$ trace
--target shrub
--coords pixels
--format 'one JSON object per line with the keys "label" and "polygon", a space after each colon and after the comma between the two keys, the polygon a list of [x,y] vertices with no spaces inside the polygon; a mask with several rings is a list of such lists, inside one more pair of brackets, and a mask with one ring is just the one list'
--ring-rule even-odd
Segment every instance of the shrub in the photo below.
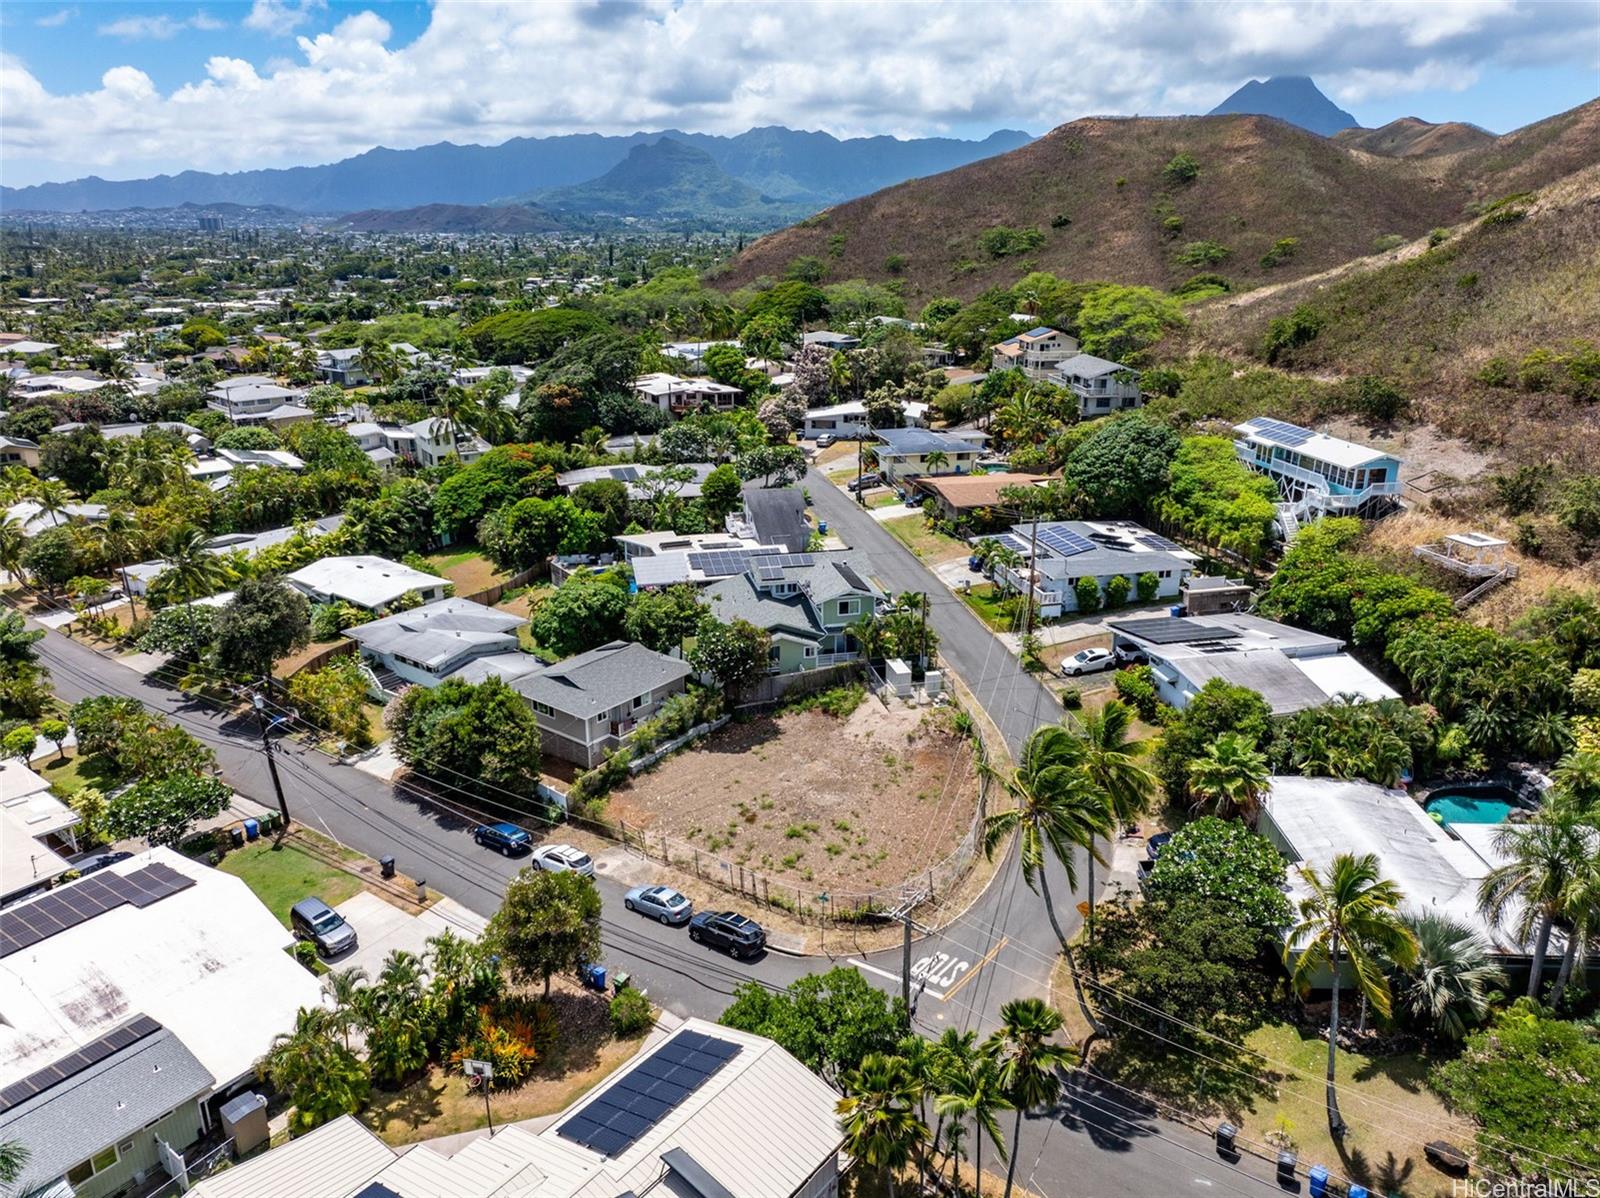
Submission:
{"label": "shrub", "polygon": [[1159,589],[1160,580],[1156,573],[1147,571],[1139,575],[1137,582],[1137,597],[1140,602],[1148,602],[1154,599]]}
{"label": "shrub", "polygon": [[988,228],[979,235],[978,242],[980,250],[993,259],[1000,259],[1027,253],[1041,246],[1045,240],[1043,232],[1035,228],[1015,228],[1001,225]]}
{"label": "shrub", "polygon": [[1071,224],[1071,218],[1064,213],[1059,213],[1051,219],[1050,224],[1052,228],[1062,228]]}
{"label": "shrub", "polygon": [[1119,698],[1135,708],[1141,718],[1149,721],[1155,718],[1159,702],[1150,667],[1146,665],[1138,665],[1116,671],[1114,685]]}
{"label": "shrub", "polygon": [[621,1038],[630,1038],[644,1034],[654,1024],[652,1006],[643,993],[628,986],[616,993],[610,1004],[610,1017],[614,1034]]}
{"label": "shrub", "polygon": [[498,1010],[487,1005],[480,1008],[476,1022],[464,1033],[450,1061],[457,1066],[465,1059],[486,1060],[493,1066],[494,1074],[491,1084],[496,1088],[520,1086],[530,1073],[541,1055],[535,1044],[535,1022],[528,1008],[537,1006],[525,1000],[504,1001]]}
{"label": "shrub", "polygon": [[1463,274],[1457,278],[1456,283],[1457,287],[1463,289],[1469,289],[1475,287],[1479,280],[1479,275],[1475,272],[1469,272]]}
{"label": "shrub", "polygon": [[1506,207],[1494,210],[1485,215],[1480,222],[1480,227],[1493,227],[1513,224],[1522,220],[1528,214],[1524,208]]}
{"label": "shrub", "polygon": [[884,266],[887,273],[897,275],[903,273],[908,264],[908,258],[903,254],[894,253],[887,256],[885,260]]}
{"label": "shrub", "polygon": [[1480,383],[1488,386],[1507,387],[1512,385],[1515,379],[1515,369],[1511,361],[1505,357],[1497,356],[1488,359],[1478,371],[1477,378]]}
{"label": "shrub", "polygon": [[342,601],[315,605],[310,618],[310,628],[313,639],[320,641],[332,640],[341,636],[344,629],[370,622],[374,617],[371,612]]}
{"label": "shrub", "polygon": [[1431,248],[1436,247],[1446,241],[1450,235],[1449,230],[1443,227],[1437,227],[1429,231],[1428,238],[1428,246]]}
{"label": "shrub", "polygon": [[1357,413],[1375,423],[1389,423],[1404,413],[1409,407],[1407,397],[1391,383],[1379,376],[1365,375],[1356,380],[1353,405]]}
{"label": "shrub", "polygon": [[1068,710],[1080,710],[1083,705],[1083,695],[1081,690],[1070,687],[1063,691],[1061,696],[1063,707]]}
{"label": "shrub", "polygon": [[1585,712],[1600,712],[1600,669],[1587,668],[1576,671],[1571,682],[1571,696],[1575,706]]}
{"label": "shrub", "polygon": [[1389,251],[1403,244],[1406,239],[1400,234],[1386,234],[1374,239],[1374,251],[1380,253]]}
{"label": "shrub", "polygon": [[1298,238],[1286,237],[1277,240],[1268,252],[1261,257],[1260,262],[1261,268],[1270,269],[1294,256],[1298,243]]}
{"label": "shrub", "polygon": [[1194,181],[1200,173],[1198,162],[1188,153],[1179,153],[1169,160],[1162,169],[1163,179],[1170,184],[1180,186],[1186,185]]}
{"label": "shrub", "polygon": [[1231,255],[1231,249],[1213,240],[1207,239],[1188,243],[1181,248],[1176,256],[1176,261],[1180,264],[1194,267],[1216,265]]}
{"label": "shrub", "polygon": [[1074,586],[1074,591],[1078,611],[1085,614],[1091,613],[1099,609],[1101,605],[1101,593],[1098,581],[1092,577],[1083,577],[1078,579]]}
{"label": "shrub", "polygon": [[1178,214],[1172,214],[1165,217],[1162,222],[1162,227],[1165,232],[1174,237],[1183,231],[1184,225],[1184,218]]}
{"label": "shrub", "polygon": [[1107,581],[1105,589],[1105,607],[1110,608],[1120,607],[1125,604],[1132,589],[1132,584],[1126,576],[1117,575]]}
{"label": "shrub", "polygon": [[1263,353],[1269,363],[1276,362],[1282,354],[1305,345],[1314,340],[1323,328],[1324,318],[1308,305],[1299,305],[1290,314],[1270,320],[1263,347]]}
{"label": "shrub", "polygon": [[1206,815],[1178,830],[1158,858],[1149,878],[1149,895],[1152,900],[1176,901],[1184,897],[1197,896],[1224,901],[1244,922],[1263,933],[1272,933],[1290,924],[1290,907],[1283,891],[1286,868],[1284,858],[1270,842],[1240,823]]}

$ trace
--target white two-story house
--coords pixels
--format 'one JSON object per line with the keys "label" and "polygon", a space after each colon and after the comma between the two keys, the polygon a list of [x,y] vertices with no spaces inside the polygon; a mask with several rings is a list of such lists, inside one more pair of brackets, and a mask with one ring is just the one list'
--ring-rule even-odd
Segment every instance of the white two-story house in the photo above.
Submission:
{"label": "white two-story house", "polygon": [[1046,380],[1061,362],[1078,353],[1079,345],[1077,339],[1047,326],[1038,326],[999,343],[992,349],[991,370],[1020,369],[1031,378]]}

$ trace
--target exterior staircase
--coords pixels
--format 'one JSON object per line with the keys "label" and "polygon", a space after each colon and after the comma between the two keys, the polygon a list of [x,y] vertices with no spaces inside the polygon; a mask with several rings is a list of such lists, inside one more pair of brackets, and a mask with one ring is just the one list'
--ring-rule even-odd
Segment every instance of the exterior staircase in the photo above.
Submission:
{"label": "exterior staircase", "polygon": [[1286,547],[1294,541],[1300,528],[1300,522],[1297,513],[1297,503],[1279,502],[1277,506],[1279,517],[1279,522],[1283,532],[1283,541]]}
{"label": "exterior staircase", "polygon": [[407,685],[405,680],[391,670],[384,668],[375,668],[368,662],[362,661],[360,668],[374,697],[385,701],[391,698]]}

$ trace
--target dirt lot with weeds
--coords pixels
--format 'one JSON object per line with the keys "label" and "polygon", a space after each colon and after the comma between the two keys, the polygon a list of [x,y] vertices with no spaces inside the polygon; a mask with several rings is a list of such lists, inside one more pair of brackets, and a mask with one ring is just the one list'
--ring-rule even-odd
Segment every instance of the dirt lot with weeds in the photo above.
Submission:
{"label": "dirt lot with weeds", "polygon": [[610,795],[608,817],[657,836],[664,834],[708,854],[763,872],[773,881],[845,893],[871,890],[899,883],[947,856],[966,834],[977,803],[978,781],[970,744],[952,731],[950,709],[889,708],[870,698],[843,720],[814,710],[738,721]]}

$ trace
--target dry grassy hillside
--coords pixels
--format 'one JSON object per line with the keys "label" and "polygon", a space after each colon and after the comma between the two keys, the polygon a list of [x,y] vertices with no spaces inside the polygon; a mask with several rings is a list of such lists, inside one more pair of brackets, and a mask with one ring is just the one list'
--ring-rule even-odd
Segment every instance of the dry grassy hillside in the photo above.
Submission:
{"label": "dry grassy hillside", "polygon": [[1427,239],[1304,280],[1212,301],[1192,309],[1190,330],[1172,350],[1219,352],[1237,358],[1261,358],[1270,321],[1301,308],[1322,323],[1314,339],[1277,355],[1277,365],[1318,377],[1378,374],[1397,380],[1413,398],[1417,415],[1447,431],[1522,459],[1562,458],[1591,470],[1600,459],[1600,406],[1575,397],[1570,383],[1560,380],[1545,388],[1530,388],[1514,376],[1495,386],[1481,381],[1484,369],[1499,361],[1516,376],[1527,355],[1540,349],[1563,355],[1582,339],[1600,344],[1600,166],[1594,166],[1497,210],[1522,216],[1476,218],[1453,227],[1447,240],[1430,248]]}
{"label": "dry grassy hillside", "polygon": [[[1459,212],[1457,193],[1407,162],[1346,150],[1333,142],[1267,117],[1237,115],[1171,119],[1090,119],[1073,122],[1016,151],[843,204],[756,242],[717,276],[718,285],[739,286],[765,276],[779,277],[792,259],[809,254],[828,263],[828,279],[903,277],[910,301],[946,294],[967,298],[1037,268],[1075,279],[1100,279],[1168,287],[1206,269],[1253,282],[1321,270],[1372,250],[1374,239],[1385,234],[1415,235]],[[994,259],[980,248],[980,234],[995,226],[1038,229],[1043,244],[1021,254]],[[1181,264],[1177,259],[1185,244],[1210,240],[1228,248],[1228,258],[1214,266]],[[1179,152],[1195,158],[1201,173],[1191,184],[1171,184],[1163,178],[1163,167]],[[1299,239],[1296,254],[1271,272],[1258,266],[1259,257],[1285,236]],[[1182,218],[1181,231],[1163,227],[1170,216]],[[896,254],[905,260],[898,270],[889,261]]]}
{"label": "dry grassy hillside", "polygon": [[[1389,235],[1413,236],[1463,219],[1471,205],[1546,184],[1600,160],[1600,100],[1472,148],[1443,146],[1472,139],[1434,126],[1441,152],[1395,157],[1356,149],[1263,116],[1097,119],[1075,121],[1016,151],[842,204],[757,241],[715,275],[717,285],[730,288],[781,276],[795,257],[812,256],[826,263],[827,279],[901,280],[911,308],[939,294],[968,298],[1039,268],[1076,280],[1096,279],[1170,287],[1203,270],[1221,273],[1243,288],[1314,274],[1373,252],[1376,239]],[[1032,230],[1043,240],[1034,248],[997,259],[981,247],[981,235],[998,226]],[[1227,248],[1229,256],[1214,266],[1179,261],[1187,245],[1205,240]],[[1201,174],[1187,185],[1163,179],[1164,164],[1181,152],[1197,160]],[[1295,253],[1269,269],[1259,261],[1279,238],[1296,238]],[[1170,217],[1182,218],[1181,230],[1166,227]]]}
{"label": "dry grassy hillside", "polygon": [[1496,139],[1495,135],[1475,126],[1459,122],[1433,123],[1414,117],[1403,117],[1375,129],[1354,128],[1343,130],[1334,135],[1334,140],[1345,147],[1390,157],[1422,157],[1458,153],[1492,144]]}

